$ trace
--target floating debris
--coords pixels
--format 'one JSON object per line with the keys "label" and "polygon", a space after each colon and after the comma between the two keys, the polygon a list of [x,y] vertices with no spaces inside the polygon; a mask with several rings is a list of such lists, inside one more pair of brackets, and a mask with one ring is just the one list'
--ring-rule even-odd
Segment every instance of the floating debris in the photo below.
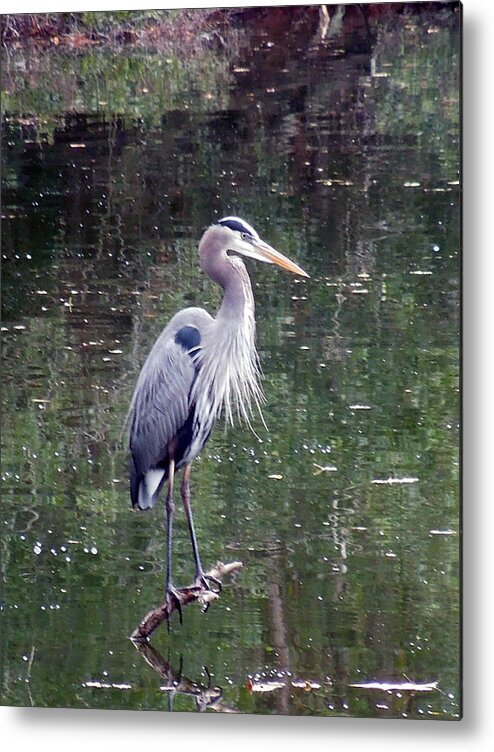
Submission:
{"label": "floating debris", "polygon": [[329,465],[323,466],[322,466],[316,463],[313,463],[313,465],[316,469],[313,475],[317,476],[318,475],[324,472],[336,472],[338,467]]}
{"label": "floating debris", "polygon": [[295,688],[300,688],[306,691],[313,691],[321,688],[321,684],[310,680],[299,679],[290,681],[281,681],[277,680],[259,681],[249,679],[247,683],[247,688],[249,692],[253,692],[264,693],[278,690],[287,686],[291,686]]}
{"label": "floating debris", "polygon": [[309,691],[316,690],[321,688],[321,684],[313,681],[307,680],[294,680],[291,682],[291,686],[297,688],[301,688],[305,690],[305,691]]}
{"label": "floating debris", "polygon": [[127,690],[132,689],[132,685],[125,683],[111,683],[96,681],[89,681],[87,682],[83,682],[82,686],[87,688],[110,689]]}
{"label": "floating debris", "polygon": [[285,682],[278,681],[274,681],[260,682],[256,681],[248,680],[247,685],[247,689],[251,692],[270,692],[275,690],[280,689],[286,686]]}
{"label": "floating debris", "polygon": [[418,482],[420,478],[414,477],[404,477],[402,478],[390,477],[386,479],[377,479],[371,480],[372,484],[381,484],[385,485],[400,484],[410,484]]}
{"label": "floating debris", "polygon": [[456,535],[456,531],[449,529],[443,530],[433,529],[429,531],[430,536],[431,535],[440,535],[445,536],[452,535]]}
{"label": "floating debris", "polygon": [[412,682],[377,682],[372,682],[356,683],[348,685],[353,688],[372,689],[387,691],[432,691],[437,689],[437,681],[419,684]]}
{"label": "floating debris", "polygon": [[331,183],[340,185],[345,186],[352,186],[354,185],[353,181],[349,180],[333,178],[331,178]]}

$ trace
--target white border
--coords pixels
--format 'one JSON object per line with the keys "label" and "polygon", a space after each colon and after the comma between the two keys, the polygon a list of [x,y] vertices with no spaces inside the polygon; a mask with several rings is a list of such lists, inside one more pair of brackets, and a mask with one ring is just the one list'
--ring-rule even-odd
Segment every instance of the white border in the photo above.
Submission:
{"label": "white border", "polygon": [[[5,748],[70,748],[72,752],[100,751],[109,747],[122,752],[138,752],[143,749],[213,748],[217,752],[272,746],[285,751],[337,748],[337,744],[361,744],[367,752],[385,749],[416,752],[417,745],[437,751],[492,749],[494,734],[491,681],[493,676],[492,641],[494,637],[492,565],[494,495],[489,471],[494,459],[490,439],[494,422],[492,411],[493,373],[488,360],[493,341],[492,300],[494,241],[490,218],[494,214],[493,197],[494,168],[492,157],[492,51],[494,47],[494,3],[481,0],[465,0],[463,4],[464,22],[464,172],[463,311],[464,495],[463,499],[464,553],[464,718],[463,722],[384,720],[178,714],[150,712],[0,708],[1,739]],[[250,5],[264,5],[262,1],[250,3],[222,2],[153,2],[114,0],[83,0],[70,11]],[[2,0],[1,13],[53,12],[67,10],[67,3],[45,0]],[[269,5],[288,5],[304,3],[273,0]]]}

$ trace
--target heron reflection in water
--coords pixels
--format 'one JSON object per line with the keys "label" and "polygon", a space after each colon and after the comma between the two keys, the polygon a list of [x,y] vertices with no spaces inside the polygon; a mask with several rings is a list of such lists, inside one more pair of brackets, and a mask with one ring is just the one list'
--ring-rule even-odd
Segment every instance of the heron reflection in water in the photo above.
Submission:
{"label": "heron reflection in water", "polygon": [[192,462],[202,450],[220,413],[224,411],[227,422],[233,423],[234,412],[249,425],[253,406],[259,407],[262,396],[258,358],[255,346],[254,301],[250,279],[243,261],[235,254],[272,264],[303,277],[308,276],[301,268],[262,240],[254,229],[241,218],[230,216],[219,220],[205,231],[199,243],[199,257],[202,270],[224,289],[223,300],[215,319],[202,308],[190,307],[175,314],[156,341],[139,375],[130,407],[131,498],[134,509],[147,510],[153,507],[164,484],[168,481],[166,500],[167,558],[165,599],[169,607],[173,604],[182,618],[180,598],[172,582],[172,537],[174,506],[174,484],[177,471],[183,469],[181,494],[193,549],[196,585],[207,590],[221,590],[220,581],[204,572],[200,557],[194,527],[190,498],[190,470]]}

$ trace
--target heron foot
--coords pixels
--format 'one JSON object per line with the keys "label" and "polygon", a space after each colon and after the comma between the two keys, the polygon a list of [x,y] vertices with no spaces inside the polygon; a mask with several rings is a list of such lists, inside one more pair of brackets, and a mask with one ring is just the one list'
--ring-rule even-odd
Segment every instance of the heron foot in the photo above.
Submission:
{"label": "heron foot", "polygon": [[[202,587],[207,590],[213,591],[214,593],[219,594],[222,590],[222,584],[220,580],[216,577],[212,575],[204,573],[203,571],[196,572],[196,578],[195,582],[198,587]],[[216,588],[212,587],[211,584],[215,584]]]}
{"label": "heron foot", "polygon": [[[201,570],[196,573],[195,585],[200,590],[206,590],[206,591],[214,594],[214,597],[218,597],[222,589],[222,585],[220,580],[214,576],[207,574]],[[203,611],[204,613],[208,611],[210,604],[210,599],[203,606]],[[211,587],[213,583],[216,587],[215,588]]]}
{"label": "heron foot", "polygon": [[166,588],[165,597],[165,602],[167,606],[168,612],[167,621],[168,631],[169,633],[171,629],[170,624],[170,617],[174,607],[176,609],[179,615],[179,619],[181,626],[183,623],[183,619],[182,604],[177,590],[169,583]]}

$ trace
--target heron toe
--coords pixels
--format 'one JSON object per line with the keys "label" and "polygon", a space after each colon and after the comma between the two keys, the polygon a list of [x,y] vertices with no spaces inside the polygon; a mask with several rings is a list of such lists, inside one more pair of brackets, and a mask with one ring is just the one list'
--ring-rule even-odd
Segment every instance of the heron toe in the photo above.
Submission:
{"label": "heron toe", "polygon": [[[222,584],[220,580],[214,576],[207,574],[201,571],[196,574],[196,584],[208,590],[210,590],[218,594],[222,591]],[[216,589],[212,587],[210,583],[216,584]]]}

